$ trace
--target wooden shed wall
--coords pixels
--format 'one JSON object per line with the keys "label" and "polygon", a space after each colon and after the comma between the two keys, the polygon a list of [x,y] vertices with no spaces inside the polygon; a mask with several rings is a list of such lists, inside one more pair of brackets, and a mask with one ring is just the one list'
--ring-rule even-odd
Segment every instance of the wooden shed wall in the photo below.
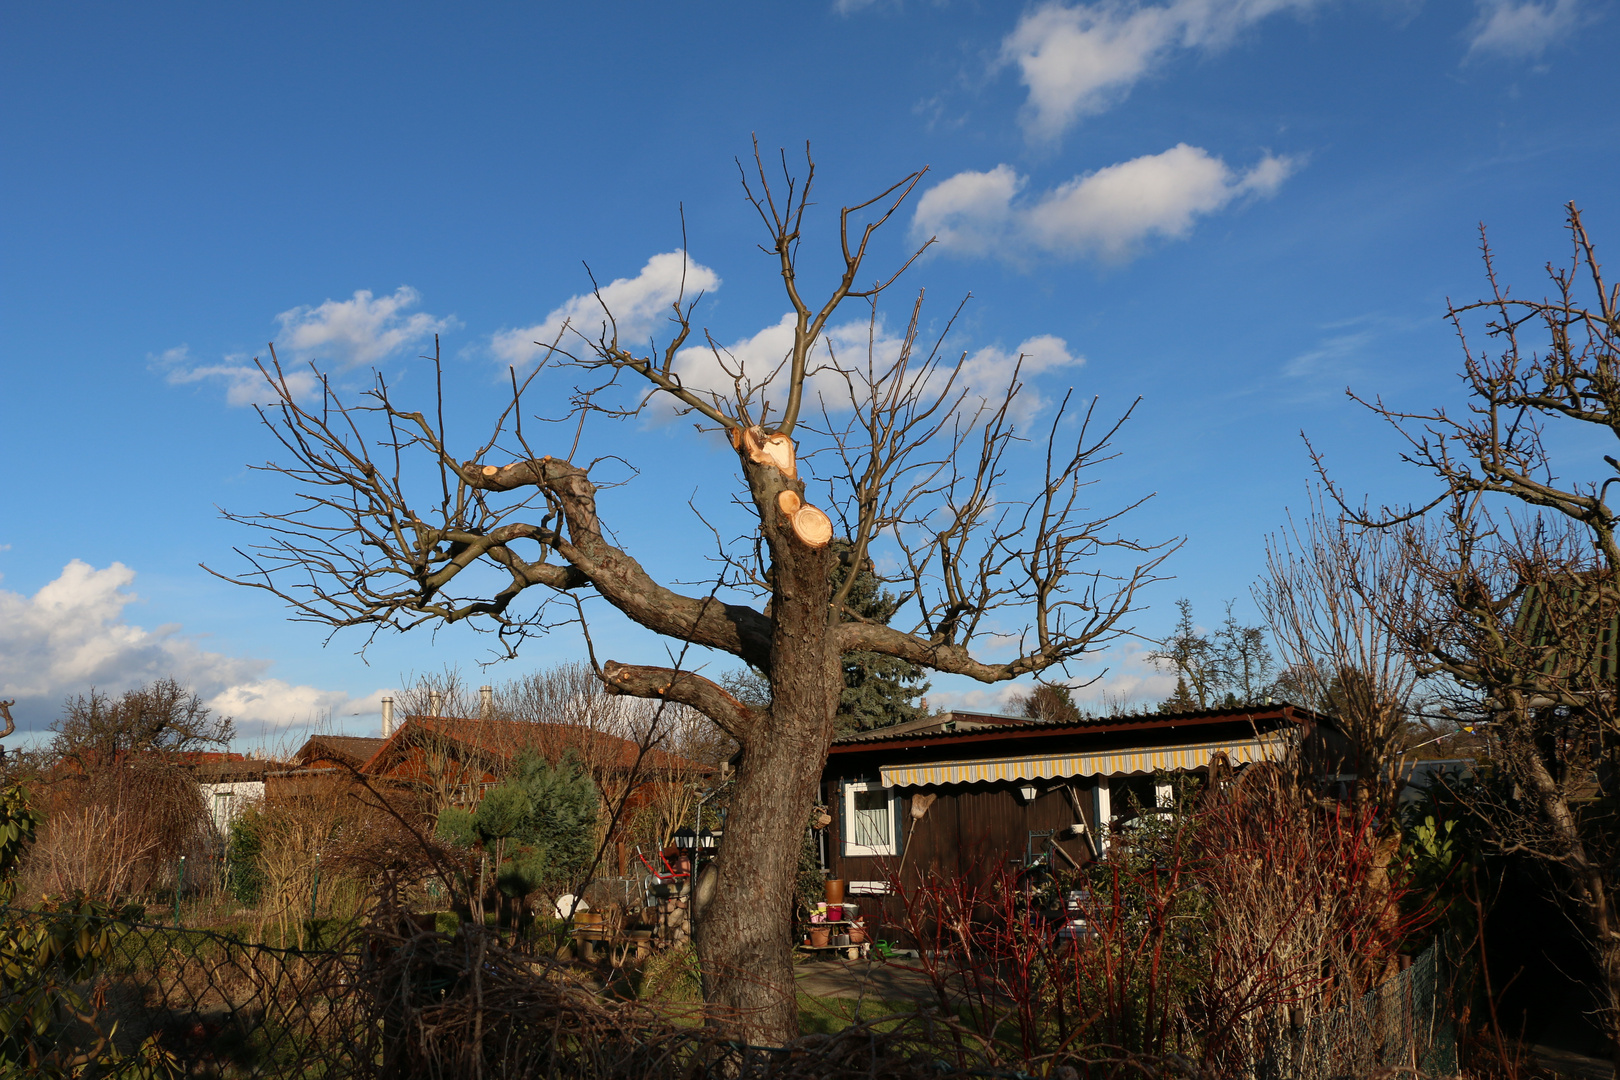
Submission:
{"label": "wooden shed wall", "polygon": [[[962,877],[986,881],[1000,869],[1023,865],[1029,831],[1059,830],[1078,822],[1072,800],[1051,781],[1038,782],[1039,795],[1027,804],[1019,793],[1017,783],[980,783],[901,789],[897,852],[892,856],[843,856],[845,829],[842,783],[829,779],[824,794],[833,820],[826,830],[829,876],[852,882],[889,882],[897,873],[904,888],[913,889],[926,880]],[[898,896],[851,895],[875,936],[910,947],[914,945],[902,930],[905,922],[903,906]],[[1088,828],[1095,829],[1092,785],[1086,781],[1072,781]],[[1083,836],[1060,838],[1058,845],[1082,866],[1090,860],[1090,850]],[[936,800],[914,826],[910,814],[914,796],[926,793],[936,794]]]}

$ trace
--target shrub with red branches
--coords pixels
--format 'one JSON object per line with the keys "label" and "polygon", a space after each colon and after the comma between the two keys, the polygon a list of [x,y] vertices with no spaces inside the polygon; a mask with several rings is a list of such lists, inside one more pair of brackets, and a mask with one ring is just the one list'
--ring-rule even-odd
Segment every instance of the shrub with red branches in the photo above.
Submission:
{"label": "shrub with red branches", "polygon": [[1321,800],[1282,768],[1252,765],[1239,780],[1199,792],[1185,791],[1177,809],[1114,837],[1106,856],[1067,878],[1044,867],[1021,871],[997,865],[908,885],[890,882],[903,912],[903,928],[920,948],[916,968],[929,978],[940,1008],[1026,1064],[1089,1061],[1093,1075],[1099,1059],[1174,1056],[1222,1076],[1242,1071],[1277,1053],[1310,1018],[1347,1006],[1396,969],[1396,952],[1414,934],[1422,914],[1401,913],[1406,890],[1392,875],[1393,842],[1381,836],[1372,814]]}

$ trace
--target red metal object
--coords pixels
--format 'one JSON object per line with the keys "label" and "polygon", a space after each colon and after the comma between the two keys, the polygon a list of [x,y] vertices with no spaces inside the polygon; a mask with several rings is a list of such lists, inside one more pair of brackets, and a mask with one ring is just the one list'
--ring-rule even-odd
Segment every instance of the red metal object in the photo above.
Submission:
{"label": "red metal object", "polygon": [[690,877],[690,873],[681,871],[675,868],[669,861],[667,852],[660,850],[655,853],[662,870],[655,866],[643,853],[639,845],[635,849],[636,856],[656,881],[660,883]]}

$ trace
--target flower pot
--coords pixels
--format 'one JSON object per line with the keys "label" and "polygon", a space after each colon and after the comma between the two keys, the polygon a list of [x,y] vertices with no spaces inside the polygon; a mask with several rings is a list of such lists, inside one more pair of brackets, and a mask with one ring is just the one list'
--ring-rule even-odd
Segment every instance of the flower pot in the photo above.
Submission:
{"label": "flower pot", "polygon": [[867,935],[864,927],[854,926],[850,928],[848,936],[850,944],[864,944],[867,940]]}
{"label": "flower pot", "polygon": [[809,932],[809,942],[811,947],[816,948],[827,947],[829,939],[829,931],[825,926],[812,928]]}
{"label": "flower pot", "polygon": [[826,917],[828,922],[837,922],[841,921],[845,918],[844,909],[841,905],[828,905],[826,912]]}
{"label": "flower pot", "polygon": [[838,946],[848,946],[851,942],[849,934],[840,934],[832,936],[831,944]]}
{"label": "flower pot", "polygon": [[829,906],[842,904],[845,894],[846,882],[842,879],[830,879],[825,884],[825,900]]}
{"label": "flower pot", "polygon": [[852,922],[856,921],[859,917],[859,912],[858,905],[852,902],[846,901],[842,904],[843,919]]}

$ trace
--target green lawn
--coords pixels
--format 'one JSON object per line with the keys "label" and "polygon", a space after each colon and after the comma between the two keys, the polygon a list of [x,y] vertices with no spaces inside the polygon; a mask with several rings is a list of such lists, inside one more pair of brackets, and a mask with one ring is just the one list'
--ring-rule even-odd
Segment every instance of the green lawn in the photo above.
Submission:
{"label": "green lawn", "polygon": [[908,1015],[917,1011],[917,1004],[909,1001],[887,1001],[871,997],[861,999],[842,997],[821,997],[801,992],[797,994],[801,1033],[831,1034],[842,1030],[857,1021],[879,1020],[878,1030],[888,1030],[896,1026],[896,1022],[882,1022],[883,1017]]}

